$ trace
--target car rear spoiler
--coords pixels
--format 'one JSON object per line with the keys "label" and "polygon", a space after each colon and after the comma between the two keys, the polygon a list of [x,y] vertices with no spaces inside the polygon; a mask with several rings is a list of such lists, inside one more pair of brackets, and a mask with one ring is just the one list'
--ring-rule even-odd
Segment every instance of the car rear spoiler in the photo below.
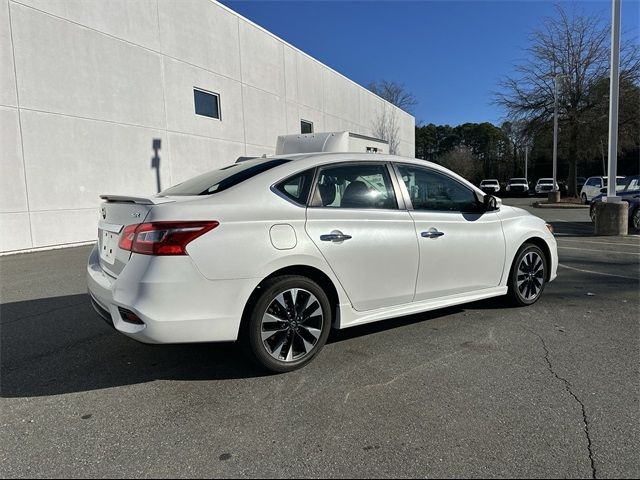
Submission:
{"label": "car rear spoiler", "polygon": [[108,202],[131,203],[143,205],[156,205],[166,203],[174,202],[175,200],[166,197],[160,196],[141,197],[137,197],[121,195],[100,195],[100,198]]}

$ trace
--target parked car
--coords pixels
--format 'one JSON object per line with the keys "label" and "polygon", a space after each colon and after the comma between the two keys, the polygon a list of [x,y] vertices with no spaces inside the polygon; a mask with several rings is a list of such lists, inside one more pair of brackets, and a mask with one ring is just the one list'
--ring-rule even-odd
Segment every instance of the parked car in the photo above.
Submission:
{"label": "parked car", "polygon": [[491,194],[499,192],[501,188],[500,187],[499,181],[496,179],[485,179],[480,182],[480,188],[483,192],[487,193],[491,193]]}
{"label": "parked car", "polygon": [[[621,197],[623,201],[629,202],[629,208],[628,212],[629,218],[629,226],[636,230],[640,230],[640,175],[635,175],[623,178],[625,183],[620,191],[617,191],[617,195]],[[593,222],[595,223],[596,219],[596,204],[602,201],[602,197],[606,196],[606,191],[594,197],[590,203],[590,215]]]}
{"label": "parked car", "polygon": [[508,180],[505,191],[512,195],[528,195],[529,191],[529,187],[527,179],[523,178],[512,178]]}
{"label": "parked car", "polygon": [[[589,177],[580,191],[580,196],[584,204],[589,203],[592,199],[600,194],[602,189],[608,187],[608,177],[598,176]],[[624,176],[616,176],[616,191],[621,191],[624,187]]]}
{"label": "parked car", "polygon": [[[535,186],[535,194],[542,194],[547,193],[552,191],[554,185],[553,178],[540,178],[537,182]],[[559,191],[559,186],[556,181],[555,188]]]}
{"label": "parked car", "polygon": [[332,326],[339,329],[503,295],[519,306],[531,305],[539,299],[547,282],[555,279],[558,263],[557,246],[549,224],[521,209],[506,206],[451,171],[431,162],[389,155],[358,153],[295,154],[243,161],[187,180],[154,196],[103,195],[97,243],[89,257],[87,269],[88,291],[95,309],[115,330],[144,343],[220,342],[241,340],[261,367],[282,373],[304,366],[323,348]]}

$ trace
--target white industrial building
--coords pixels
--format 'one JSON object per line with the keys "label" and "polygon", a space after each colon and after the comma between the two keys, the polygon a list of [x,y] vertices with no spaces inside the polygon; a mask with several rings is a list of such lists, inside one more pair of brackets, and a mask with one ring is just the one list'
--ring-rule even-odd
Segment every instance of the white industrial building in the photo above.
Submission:
{"label": "white industrial building", "polygon": [[153,193],[201,172],[234,162],[239,157],[274,153],[278,135],[342,130],[372,137],[374,123],[384,111],[395,112],[399,135],[398,154],[414,156],[414,118],[222,5],[208,0],[0,0],[0,252],[76,243],[96,239],[99,193]]}

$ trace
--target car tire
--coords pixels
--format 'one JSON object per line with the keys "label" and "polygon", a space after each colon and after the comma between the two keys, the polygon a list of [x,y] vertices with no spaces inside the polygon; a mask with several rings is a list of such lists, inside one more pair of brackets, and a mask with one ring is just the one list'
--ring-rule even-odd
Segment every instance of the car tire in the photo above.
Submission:
{"label": "car tire", "polygon": [[634,230],[639,231],[640,231],[640,207],[636,207],[634,211],[631,216],[631,226]]}
{"label": "car tire", "polygon": [[585,193],[582,193],[581,197],[582,201],[583,204],[587,204],[588,202],[588,201],[587,197]]}
{"label": "car tire", "polygon": [[528,306],[534,304],[541,296],[546,284],[548,263],[545,253],[537,246],[531,243],[524,243],[516,255],[510,271],[508,282],[508,296],[510,303],[516,306]]}
{"label": "car tire", "polygon": [[254,298],[246,309],[243,324],[242,340],[245,348],[256,363],[261,367],[272,372],[283,373],[298,369],[309,363],[321,350],[325,344],[331,328],[332,320],[331,304],[326,293],[317,283],[307,277],[291,275],[268,279],[259,287]]}
{"label": "car tire", "polygon": [[590,206],[590,216],[591,220],[595,225],[596,219],[596,214],[597,216],[596,209],[596,204],[594,203],[593,202]]}

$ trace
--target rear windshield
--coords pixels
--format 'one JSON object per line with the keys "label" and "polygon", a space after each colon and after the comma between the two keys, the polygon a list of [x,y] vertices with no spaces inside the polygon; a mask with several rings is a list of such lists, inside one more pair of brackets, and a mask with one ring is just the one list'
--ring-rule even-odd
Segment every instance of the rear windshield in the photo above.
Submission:
{"label": "rear windshield", "polygon": [[233,164],[218,170],[211,171],[192,178],[163,191],[158,195],[171,196],[184,196],[207,195],[213,194],[227,189],[270,169],[290,161],[287,159],[256,159]]}
{"label": "rear windshield", "polygon": [[480,183],[487,185],[493,185],[498,184],[498,181],[496,180],[484,180]]}
{"label": "rear windshield", "polygon": [[510,179],[509,182],[510,184],[521,183],[527,183],[526,179],[522,178],[513,178],[515,179]]}
{"label": "rear windshield", "polygon": [[540,179],[539,182],[541,184],[551,184],[553,183],[553,179]]}

